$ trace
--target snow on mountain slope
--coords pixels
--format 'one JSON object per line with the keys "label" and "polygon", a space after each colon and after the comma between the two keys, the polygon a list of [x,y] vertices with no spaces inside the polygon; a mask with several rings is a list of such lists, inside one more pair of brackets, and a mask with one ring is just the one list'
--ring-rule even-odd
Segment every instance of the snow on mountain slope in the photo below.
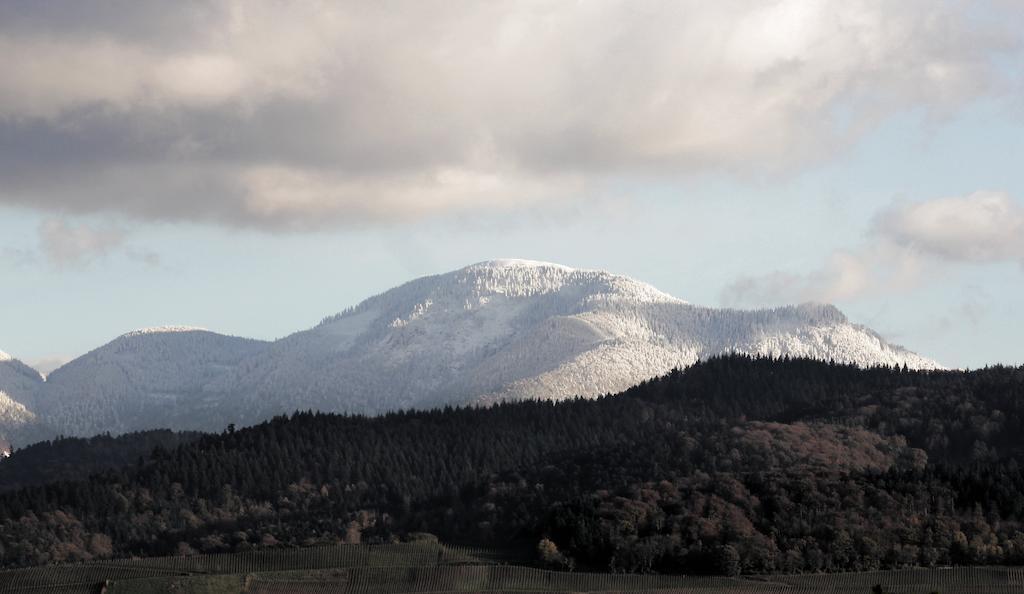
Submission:
{"label": "snow on mountain slope", "polygon": [[90,435],[107,431],[116,433],[155,427],[185,428],[200,425],[206,408],[211,406],[203,386],[233,368],[266,346],[263,341],[227,336],[191,327],[161,327],[130,332],[97,349],[62,366],[48,376],[45,387],[29,404],[30,408],[62,433],[69,435]]}
{"label": "snow on mountain slope", "polygon": [[19,401],[31,398],[43,384],[43,379],[39,372],[4,352],[0,350],[0,390],[7,394],[11,398]]}
{"label": "snow on mountain slope", "polygon": [[812,357],[866,365],[883,364],[930,368],[938,364],[887,342],[867,328],[852,323],[833,306],[809,304],[752,312],[694,306],[636,280],[611,273],[522,260],[498,260],[412,281],[367,300],[308,329],[268,344],[185,327],[168,327],[131,332],[53,372],[40,390],[29,390],[20,402],[63,434],[78,435],[156,428],[222,430],[228,423],[248,424],[300,409],[374,414],[396,409],[489,403],[504,399],[588,397],[620,391],[639,382],[714,355],[729,352]]}
{"label": "snow on mountain slope", "polygon": [[19,429],[36,421],[36,415],[27,409],[24,404],[15,400],[4,390],[0,390],[0,435],[10,440],[10,433]]}
{"label": "snow on mountain slope", "polygon": [[[491,402],[502,399],[592,396],[619,391],[649,378],[715,354],[737,352],[816,357],[863,364],[905,364],[914,367],[936,367],[936,363],[884,341],[868,329],[851,323],[833,306],[811,304],[761,311],[719,310],[691,305],[638,281],[610,273],[521,260],[503,260],[479,263],[450,273],[418,279],[373,298],[306,331],[281,339],[208,387],[211,391],[234,392],[245,405],[234,411],[222,409],[226,419],[234,412],[238,422],[253,422],[271,415],[304,408],[373,414],[403,408]],[[235,398],[222,398],[219,402],[238,404]]]}
{"label": "snow on mountain slope", "polygon": [[31,402],[44,386],[43,378],[38,372],[5,352],[0,351],[0,439],[18,446],[51,436],[50,432],[41,425],[35,413],[26,406],[25,402]]}
{"label": "snow on mountain slope", "polygon": [[868,328],[850,323],[839,310],[829,305],[809,304],[754,311],[715,309],[682,304],[669,305],[644,305],[629,311],[613,308],[583,313],[576,317],[592,320],[603,327],[616,326],[611,338],[592,349],[567,359],[550,371],[518,380],[480,398],[481,403],[505,399],[534,398],[544,399],[559,398],[567,394],[591,396],[622,391],[644,378],[657,376],[675,367],[685,367],[700,359],[731,352],[758,355],[806,357],[863,365],[907,365],[913,368],[938,368],[937,363],[897,346],[890,345]]}

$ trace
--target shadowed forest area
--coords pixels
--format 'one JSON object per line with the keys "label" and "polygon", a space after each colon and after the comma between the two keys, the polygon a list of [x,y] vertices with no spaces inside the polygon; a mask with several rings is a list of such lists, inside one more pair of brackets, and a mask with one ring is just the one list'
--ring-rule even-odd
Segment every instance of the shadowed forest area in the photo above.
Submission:
{"label": "shadowed forest area", "polygon": [[[23,487],[0,494],[0,556],[7,567],[149,555],[183,555],[343,543],[385,543],[436,536],[446,543],[531,550],[544,568],[582,571],[729,575],[891,569],[905,566],[1024,564],[1024,476],[1020,464],[1024,441],[1024,369],[1001,367],[972,371],[912,371],[890,368],[865,369],[813,361],[726,356],[642,384],[623,393],[594,400],[508,403],[488,408],[401,412],[375,418],[301,412],[247,428],[162,444],[124,467],[100,469],[88,479]],[[19,451],[3,464],[46,465],[47,455],[62,448],[59,443]],[[84,468],[97,458],[89,448],[111,446],[107,441],[76,441]]]}

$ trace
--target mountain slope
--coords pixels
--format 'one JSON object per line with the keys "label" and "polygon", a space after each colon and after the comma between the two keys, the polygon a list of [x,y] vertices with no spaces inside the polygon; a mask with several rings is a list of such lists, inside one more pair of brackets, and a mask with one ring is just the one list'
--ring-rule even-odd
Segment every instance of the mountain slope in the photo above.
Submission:
{"label": "mountain slope", "polygon": [[[615,397],[554,403],[531,401],[484,409],[434,410],[373,417],[299,413],[240,430],[220,433],[83,482],[0,494],[0,543],[0,564],[73,560],[92,534],[108,535],[109,550],[119,555],[172,554],[182,543],[207,551],[336,542],[382,542],[420,531],[467,545],[525,544],[534,548],[545,537],[582,566],[615,571],[706,572],[718,546],[734,546],[749,573],[837,570],[915,564],[1020,563],[1024,448],[1024,367],[929,373],[878,368],[868,370],[801,359],[783,361],[721,356],[639,385]],[[49,457],[46,447],[15,454],[11,461]],[[22,521],[30,510],[39,521]]]}
{"label": "mountain slope", "polygon": [[29,401],[29,407],[63,434],[85,436],[106,432],[119,433],[146,428],[190,428],[201,424],[205,410],[211,406],[204,386],[262,349],[266,342],[222,335],[201,329],[185,327],[161,327],[130,332],[66,364],[49,375],[44,389]]}
{"label": "mountain slope", "polygon": [[418,279],[375,297],[310,329],[277,341],[233,373],[223,376],[211,390],[226,392],[235,388],[246,403],[239,421],[250,422],[299,408],[378,414],[387,410],[454,404],[487,403],[502,399],[588,397],[619,391],[648,378],[713,355],[731,351],[754,354],[804,356],[868,365],[883,364],[930,368],[938,364],[885,341],[868,329],[851,323],[833,306],[811,304],[761,311],[720,310],[691,305],[638,281],[601,271],[578,270],[539,262],[503,260],[477,264],[454,272]]}
{"label": "mountain slope", "polygon": [[46,437],[49,433],[41,424],[35,413],[26,406],[25,402],[31,402],[43,388],[44,382],[40,373],[4,352],[0,350],[0,440],[7,443],[0,443],[0,449],[9,450],[9,443],[21,444]]}
{"label": "mountain slope", "polygon": [[398,409],[480,404],[528,398],[559,399],[617,392],[670,370],[725,352],[808,357],[869,366],[879,364],[931,368],[938,364],[887,342],[867,328],[852,323],[833,306],[812,304],[757,311],[716,309],[692,305],[638,281],[611,273],[522,260],[499,260],[476,264],[453,272],[417,279],[374,297],[311,328],[268,344],[189,328],[163,328],[127,334],[53,372],[41,390],[30,392],[24,404],[64,434],[85,436],[109,430],[115,433],[163,427],[220,431],[230,423],[247,424],[300,409],[375,414]]}

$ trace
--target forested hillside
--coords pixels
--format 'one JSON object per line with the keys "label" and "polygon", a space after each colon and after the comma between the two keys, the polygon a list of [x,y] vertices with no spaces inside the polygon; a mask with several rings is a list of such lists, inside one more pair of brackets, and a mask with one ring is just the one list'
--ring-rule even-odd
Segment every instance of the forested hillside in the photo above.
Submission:
{"label": "forested hillside", "polygon": [[369,418],[304,412],[153,453],[145,462],[80,481],[55,483],[0,495],[0,546],[4,564],[13,565],[135,554],[181,554],[332,542],[381,542],[427,531],[451,542],[497,546],[528,543],[548,565],[600,570],[717,573],[837,570],[944,564],[1024,563],[1024,475],[1019,464],[1024,448],[1024,369],[994,368],[970,372],[859,368],[805,360],[774,360],[734,356],[717,358],[602,399],[504,404],[488,409],[448,409]]}
{"label": "forested hillside", "polygon": [[58,479],[66,481],[88,478],[92,474],[105,470],[121,468],[148,457],[157,448],[173,448],[197,439],[204,434],[196,432],[174,432],[165,429],[130,433],[114,437],[108,434],[87,438],[62,437],[57,439],[39,442],[13,452],[13,456],[0,461],[0,490],[9,490],[24,486],[44,484]]}

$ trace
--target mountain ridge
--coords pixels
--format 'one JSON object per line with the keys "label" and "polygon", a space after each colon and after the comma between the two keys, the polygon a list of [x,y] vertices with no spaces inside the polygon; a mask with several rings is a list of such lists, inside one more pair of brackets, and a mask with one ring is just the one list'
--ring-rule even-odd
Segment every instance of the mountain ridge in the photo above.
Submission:
{"label": "mountain ridge", "polygon": [[55,370],[40,389],[28,392],[26,407],[68,436],[157,428],[219,430],[230,423],[249,424],[299,409],[375,414],[399,409],[488,404],[504,400],[593,397],[616,392],[669,371],[721,353],[805,357],[862,365],[905,365],[915,368],[940,368],[936,362],[889,343],[871,329],[853,323],[834,305],[810,303],[759,310],[721,309],[690,304],[641,281],[601,270],[588,270],[529,260],[506,259],[482,261],[453,271],[414,279],[323,319],[315,326],[269,342],[233,337],[190,326],[165,326],[131,331]]}

